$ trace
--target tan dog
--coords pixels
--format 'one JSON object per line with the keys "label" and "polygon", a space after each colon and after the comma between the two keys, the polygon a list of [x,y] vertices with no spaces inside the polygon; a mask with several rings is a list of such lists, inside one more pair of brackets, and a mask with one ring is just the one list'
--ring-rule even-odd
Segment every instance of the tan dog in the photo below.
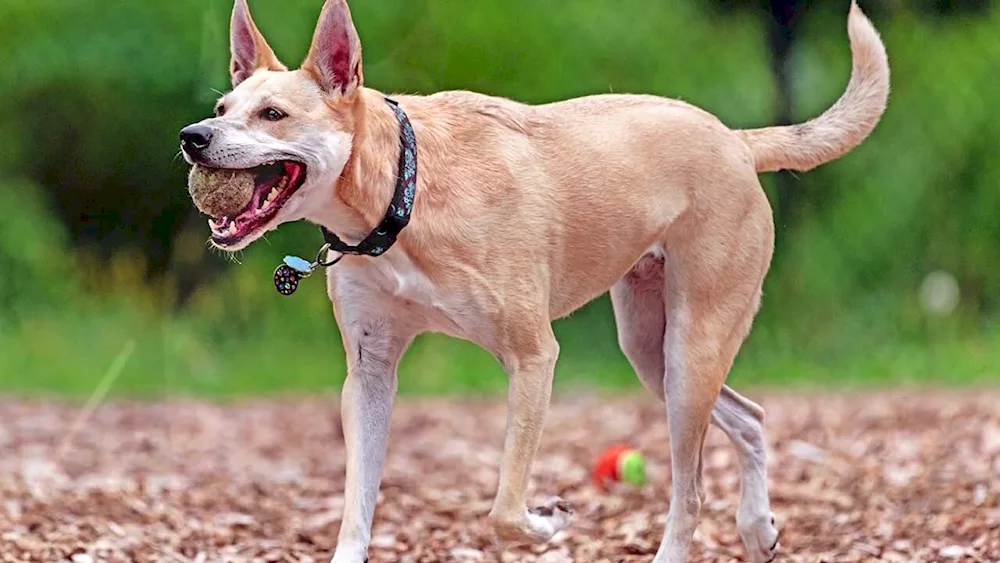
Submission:
{"label": "tan dog", "polygon": [[[349,256],[328,271],[328,289],[349,362],[342,400],[347,454],[346,502],[334,563],[365,561],[387,442],[399,360],[415,335],[430,330],[473,341],[494,354],[509,373],[508,420],[498,488],[490,517],[499,540],[544,542],[565,526],[570,516],[565,505],[552,498],[542,509],[528,510],[525,498],[531,464],[541,437],[559,348],[550,325],[610,289],[622,348],[645,386],[665,401],[669,422],[673,488],[665,533],[655,562],[685,561],[704,496],[701,475],[703,441],[710,421],[727,433],[739,453],[743,493],[736,523],[753,563],[773,559],[778,536],[769,507],[761,408],[723,385],[756,313],[773,246],[772,214],[756,174],[781,169],[807,170],[843,155],[868,137],[885,109],[890,82],[886,55],[877,31],[853,3],[847,20],[854,65],[847,91],[827,112],[801,125],[733,131],[707,112],[678,101],[643,95],[597,95],[536,106],[464,91],[395,98],[412,122],[420,152],[413,220],[383,257]],[[241,215],[211,220],[215,245],[230,251],[241,249],[281,223],[307,218],[356,244],[383,216],[396,183],[400,144],[398,121],[380,93],[363,86],[360,44],[345,0],[328,0],[321,14],[309,54],[299,70],[289,71],[280,63],[252,21],[245,0],[236,0],[231,26],[233,90],[221,98],[215,117],[185,128],[181,143],[188,162],[207,167],[253,169],[258,178],[257,192]]]}

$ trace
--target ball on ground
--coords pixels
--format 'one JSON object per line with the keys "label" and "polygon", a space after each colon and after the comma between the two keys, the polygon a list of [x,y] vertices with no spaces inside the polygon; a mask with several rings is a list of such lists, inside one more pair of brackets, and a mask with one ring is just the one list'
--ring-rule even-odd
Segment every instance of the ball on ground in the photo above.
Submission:
{"label": "ball on ground", "polygon": [[592,473],[593,482],[600,490],[607,490],[608,486],[614,483],[620,483],[637,487],[644,485],[646,481],[645,459],[641,452],[627,444],[618,444],[607,448],[599,455],[595,462]]}

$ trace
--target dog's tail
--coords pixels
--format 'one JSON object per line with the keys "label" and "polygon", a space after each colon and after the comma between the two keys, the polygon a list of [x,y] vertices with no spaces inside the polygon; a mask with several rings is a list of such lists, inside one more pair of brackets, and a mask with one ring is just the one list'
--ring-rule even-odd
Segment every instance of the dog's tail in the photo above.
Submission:
{"label": "dog's tail", "polygon": [[890,87],[889,82],[890,73],[885,48],[875,27],[852,0],[848,21],[848,30],[852,55],[852,72],[848,86],[839,99],[826,112],[802,124],[737,131],[752,150],[758,173],[786,169],[805,171],[841,157],[864,141],[873,130],[885,110]]}

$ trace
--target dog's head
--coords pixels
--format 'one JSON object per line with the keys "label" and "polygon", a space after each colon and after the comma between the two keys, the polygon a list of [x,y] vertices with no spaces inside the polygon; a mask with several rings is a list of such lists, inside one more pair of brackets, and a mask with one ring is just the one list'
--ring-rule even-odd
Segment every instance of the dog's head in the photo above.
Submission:
{"label": "dog's head", "polygon": [[[252,171],[255,188],[242,210],[232,216],[211,218],[212,244],[227,251],[238,251],[282,223],[303,219],[305,209],[330,202],[332,190],[350,155],[354,131],[354,118],[362,84],[361,46],[345,0],[328,0],[322,10],[308,55],[298,70],[289,71],[278,59],[252,20],[246,0],[236,0],[231,19],[231,58],[230,71],[233,89],[218,100],[214,116],[186,127],[180,131],[181,150],[188,163],[198,167]],[[196,206],[211,216],[211,206],[192,193]]]}

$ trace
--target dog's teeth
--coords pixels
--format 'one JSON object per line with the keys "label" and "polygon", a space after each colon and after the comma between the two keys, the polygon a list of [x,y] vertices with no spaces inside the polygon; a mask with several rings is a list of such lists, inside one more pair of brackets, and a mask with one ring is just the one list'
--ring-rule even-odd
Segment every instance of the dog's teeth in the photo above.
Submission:
{"label": "dog's teeth", "polygon": [[276,162],[272,160],[267,162],[267,166],[273,166],[275,163]]}
{"label": "dog's teeth", "polygon": [[267,197],[267,202],[273,202],[279,196],[280,192],[279,188],[278,187],[274,187],[269,193]]}
{"label": "dog's teeth", "polygon": [[234,222],[230,223],[228,231],[229,231],[229,235],[234,236],[237,232],[237,228],[235,220]]}

